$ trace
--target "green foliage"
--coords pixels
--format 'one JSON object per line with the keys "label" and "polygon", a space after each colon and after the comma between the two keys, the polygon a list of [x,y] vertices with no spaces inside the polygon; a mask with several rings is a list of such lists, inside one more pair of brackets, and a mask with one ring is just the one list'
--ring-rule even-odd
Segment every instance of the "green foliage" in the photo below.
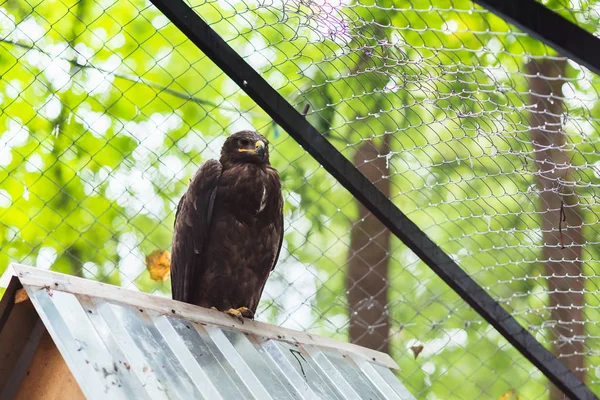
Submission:
{"label": "green foliage", "polygon": [[[161,14],[143,1],[9,1],[0,6],[0,254],[0,273],[13,260],[168,296],[169,282],[155,283],[144,269],[144,255],[170,246],[174,209],[190,178],[203,160],[217,156],[224,135],[251,126],[265,134],[272,143],[272,161],[281,173],[286,199],[286,230],[284,254],[268,285],[260,311],[260,319],[339,338],[347,339],[347,310],[344,281],[351,230],[358,215],[356,201]],[[545,340],[548,312],[542,266],[537,199],[526,108],[527,81],[522,72],[527,56],[555,56],[551,50],[466,0],[438,1],[430,11],[431,0],[361,2],[329,17],[344,17],[349,26],[329,35],[320,30],[319,10],[307,2],[284,2],[286,9],[255,3],[192,2],[195,10],[298,109],[310,103],[309,121],[349,159],[364,140],[380,141],[392,134],[389,159],[392,200],[482,285]],[[545,379],[403,245],[393,239],[390,257],[389,311],[392,322],[392,354],[401,366],[400,377],[419,398],[497,398],[515,386],[521,398],[537,398],[546,392]],[[590,165],[597,161],[597,128],[583,141],[578,126],[567,125],[575,165]],[[590,108],[570,105],[569,114],[599,116],[595,83],[586,85],[581,67],[568,66],[569,85],[595,98]],[[594,185],[582,189],[582,201],[589,203],[584,234],[590,243],[600,242],[595,228]],[[593,276],[598,249],[589,245],[585,269]],[[597,319],[597,299],[590,295],[587,319]],[[598,177],[581,168],[579,179],[598,184]],[[416,360],[409,349],[419,342],[425,346]],[[597,26],[597,21],[587,18],[586,27]],[[582,11],[592,5],[582,1]]]}

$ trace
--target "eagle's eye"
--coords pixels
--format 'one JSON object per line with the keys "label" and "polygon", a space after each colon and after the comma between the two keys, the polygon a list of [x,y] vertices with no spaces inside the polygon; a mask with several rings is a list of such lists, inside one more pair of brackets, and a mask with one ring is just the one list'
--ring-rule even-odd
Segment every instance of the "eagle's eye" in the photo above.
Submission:
{"label": "eagle's eye", "polygon": [[238,142],[240,147],[247,147],[249,145],[249,141],[245,139],[239,139]]}

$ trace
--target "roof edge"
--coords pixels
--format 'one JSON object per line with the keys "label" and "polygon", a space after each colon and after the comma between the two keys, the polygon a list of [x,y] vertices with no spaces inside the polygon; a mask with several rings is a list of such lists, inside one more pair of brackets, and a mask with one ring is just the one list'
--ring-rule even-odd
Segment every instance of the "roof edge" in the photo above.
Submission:
{"label": "roof edge", "polygon": [[399,369],[398,364],[387,354],[353,344],[337,340],[251,320],[246,320],[242,323],[219,311],[209,309],[142,292],[135,291],[104,283],[60,273],[44,270],[21,264],[11,263],[0,280],[5,281],[11,276],[16,276],[22,284],[37,287],[42,287],[47,289],[100,298],[111,301],[119,302],[189,320],[197,322],[211,324],[281,341],[332,348],[368,359],[370,361],[388,368]]}

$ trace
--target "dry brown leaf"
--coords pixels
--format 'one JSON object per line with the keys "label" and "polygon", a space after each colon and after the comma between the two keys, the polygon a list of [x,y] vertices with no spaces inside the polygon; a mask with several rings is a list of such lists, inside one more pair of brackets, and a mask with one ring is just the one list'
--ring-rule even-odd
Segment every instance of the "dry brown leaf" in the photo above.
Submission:
{"label": "dry brown leaf", "polygon": [[512,388],[500,397],[500,400],[519,400],[516,389]]}
{"label": "dry brown leaf", "polygon": [[424,346],[423,345],[419,345],[417,346],[413,346],[410,348],[412,351],[414,355],[415,360],[421,352],[424,348]]}
{"label": "dry brown leaf", "polygon": [[16,304],[19,303],[26,301],[29,299],[28,295],[25,290],[26,289],[20,288],[22,289],[18,289],[15,294],[15,302]]}
{"label": "dry brown leaf", "polygon": [[146,267],[150,274],[151,279],[156,280],[154,281],[162,282],[170,278],[170,273],[171,255],[169,251],[165,250],[164,251],[158,250],[154,250],[150,255],[146,256]]}

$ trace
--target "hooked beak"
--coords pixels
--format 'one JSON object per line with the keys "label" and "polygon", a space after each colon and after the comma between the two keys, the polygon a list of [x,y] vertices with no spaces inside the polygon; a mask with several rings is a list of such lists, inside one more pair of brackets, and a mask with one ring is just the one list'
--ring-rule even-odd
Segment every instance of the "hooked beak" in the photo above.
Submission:
{"label": "hooked beak", "polygon": [[260,140],[256,142],[255,147],[255,152],[262,158],[264,158],[266,151],[266,147],[263,141]]}

